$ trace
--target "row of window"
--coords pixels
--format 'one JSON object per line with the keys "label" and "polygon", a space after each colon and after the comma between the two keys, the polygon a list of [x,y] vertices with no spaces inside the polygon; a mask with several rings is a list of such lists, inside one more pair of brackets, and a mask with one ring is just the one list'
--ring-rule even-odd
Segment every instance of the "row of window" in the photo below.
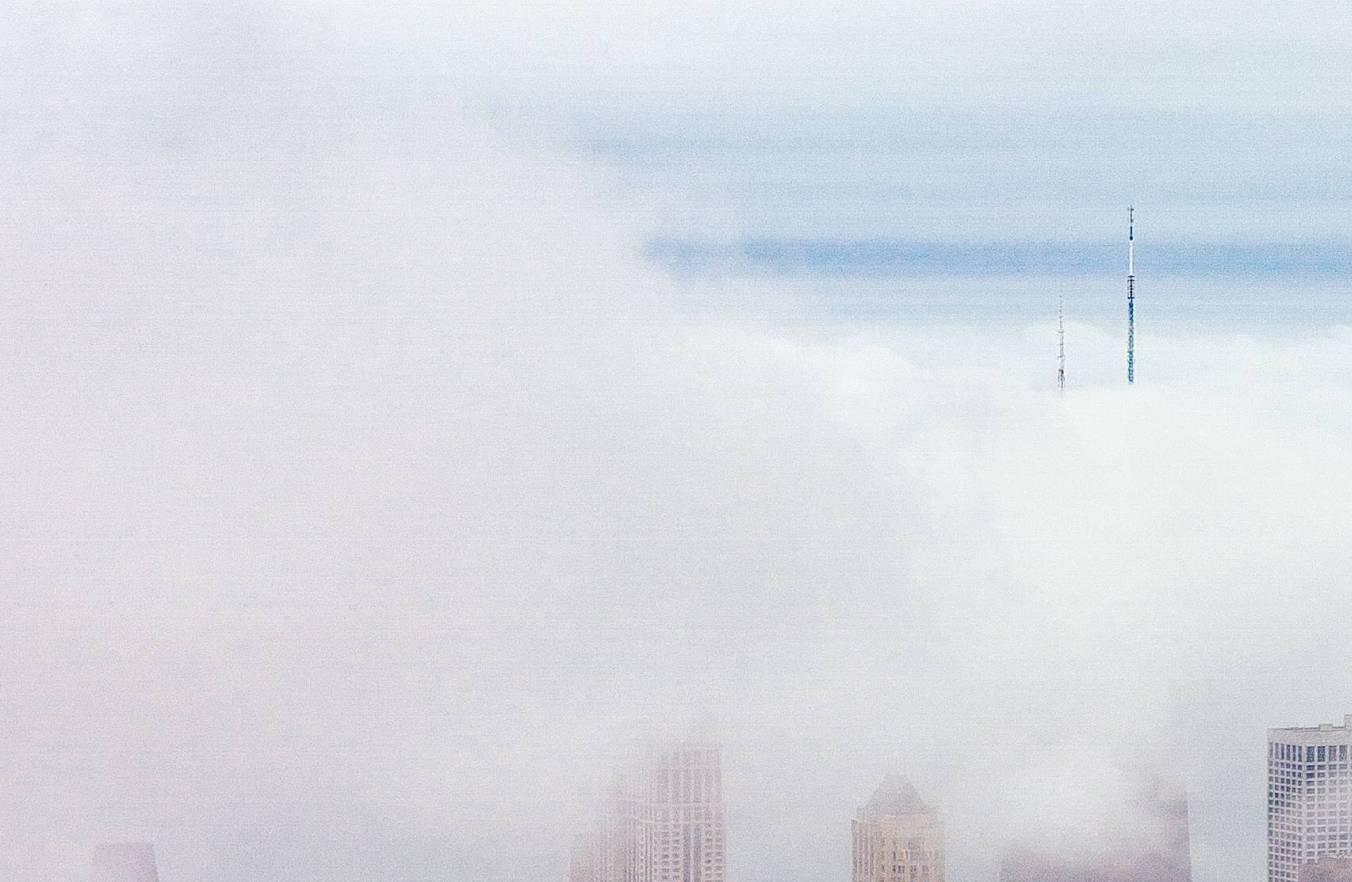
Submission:
{"label": "row of window", "polygon": [[1334,798],[1312,799],[1307,795],[1303,799],[1299,795],[1293,796],[1278,794],[1269,797],[1268,802],[1269,809],[1280,808],[1283,815],[1312,814],[1317,811],[1333,811],[1337,809],[1345,809],[1352,804],[1346,797],[1335,794]]}
{"label": "row of window", "polygon": [[1322,763],[1317,761],[1312,764],[1274,762],[1270,764],[1269,773],[1269,779],[1299,780],[1312,774],[1326,775],[1332,772],[1335,777],[1339,777],[1338,773],[1346,773],[1349,767],[1348,763],[1336,760]]}
{"label": "row of window", "polygon": [[1349,746],[1345,744],[1337,745],[1323,745],[1317,746],[1284,744],[1275,742],[1270,744],[1270,757],[1283,760],[1311,762],[1331,760],[1347,760]]}

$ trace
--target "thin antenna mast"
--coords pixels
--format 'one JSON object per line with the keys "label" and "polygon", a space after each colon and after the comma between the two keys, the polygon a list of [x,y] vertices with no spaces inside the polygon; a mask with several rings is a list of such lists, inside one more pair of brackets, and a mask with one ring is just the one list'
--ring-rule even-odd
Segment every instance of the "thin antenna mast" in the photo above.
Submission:
{"label": "thin antenna mast", "polygon": [[1127,377],[1129,385],[1134,383],[1134,207],[1129,207],[1129,238],[1128,261],[1127,290],[1127,316],[1128,320],[1127,339]]}
{"label": "thin antenna mast", "polygon": [[1065,387],[1065,344],[1064,321],[1064,293],[1058,295],[1058,367],[1057,378],[1058,390],[1063,392]]}

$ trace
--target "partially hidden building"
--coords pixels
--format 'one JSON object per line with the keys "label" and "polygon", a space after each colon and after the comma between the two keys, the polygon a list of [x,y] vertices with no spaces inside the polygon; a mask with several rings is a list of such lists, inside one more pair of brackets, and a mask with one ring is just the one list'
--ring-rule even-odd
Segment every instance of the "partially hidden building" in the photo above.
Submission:
{"label": "partially hidden building", "polygon": [[1344,717],[1343,725],[1325,724],[1312,727],[1280,728],[1268,730],[1267,842],[1269,882],[1308,882],[1313,879],[1351,879],[1345,858],[1352,858],[1352,713]]}
{"label": "partially hidden building", "polygon": [[1125,774],[1130,783],[1128,798],[1108,815],[1105,828],[1081,841],[1067,842],[1049,829],[1049,840],[1057,844],[1014,843],[1005,851],[1000,870],[999,882],[1191,882],[1191,856],[1187,794],[1147,773]]}
{"label": "partially hidden building", "polygon": [[852,882],[944,882],[944,856],[943,829],[936,810],[923,802],[915,788],[905,777],[893,774],[885,777],[868,802],[860,808],[852,824]]}
{"label": "partially hidden building", "polygon": [[721,748],[711,740],[688,740],[653,751],[616,775],[598,811],[594,824],[574,843],[569,882],[726,882],[726,835],[722,791]]}

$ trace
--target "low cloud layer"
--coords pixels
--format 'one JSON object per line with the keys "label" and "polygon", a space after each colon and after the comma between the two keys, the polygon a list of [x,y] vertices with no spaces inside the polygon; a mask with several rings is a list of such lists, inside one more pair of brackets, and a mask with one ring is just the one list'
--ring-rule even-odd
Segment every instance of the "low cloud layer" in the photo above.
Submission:
{"label": "low cloud layer", "polygon": [[5,809],[0,809],[0,872],[51,882],[85,878],[94,841],[154,839],[164,879],[557,879],[588,794],[632,739],[712,713],[725,733],[732,877],[743,882],[844,877],[849,815],[887,770],[904,770],[946,813],[954,878],[989,879],[1003,841],[1112,818],[1120,763],[1152,764],[1180,778],[1193,794],[1197,879],[1259,878],[1263,728],[1343,714],[1352,681],[1340,651],[1352,564],[1344,530],[1352,515],[1352,351],[1345,328],[1294,337],[1151,336],[1135,390],[1116,380],[1117,334],[1073,324],[1072,389],[1058,398],[1046,376],[1047,323],[825,330],[763,326],[754,316],[682,314],[678,285],[640,259],[641,244],[566,160],[509,152],[436,92],[394,107],[370,100],[346,35],[319,18],[198,8],[197,15],[89,14],[70,26],[34,16],[6,48],[26,63],[6,81],[3,248],[8,257],[0,367],[0,557]]}

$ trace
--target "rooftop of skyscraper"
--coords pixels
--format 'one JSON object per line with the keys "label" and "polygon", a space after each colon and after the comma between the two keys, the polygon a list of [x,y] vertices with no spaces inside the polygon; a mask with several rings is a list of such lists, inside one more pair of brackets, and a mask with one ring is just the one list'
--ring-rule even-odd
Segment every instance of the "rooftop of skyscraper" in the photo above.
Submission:
{"label": "rooftop of skyscraper", "polygon": [[931,807],[925,804],[913,784],[905,777],[898,774],[892,773],[885,776],[862,811],[873,818],[888,815],[900,815],[921,813],[931,811]]}
{"label": "rooftop of skyscraper", "polygon": [[1352,714],[1344,714],[1342,726],[1335,723],[1322,723],[1316,726],[1294,727],[1281,727],[1269,729],[1269,739],[1276,737],[1285,737],[1324,733],[1338,733],[1343,734],[1352,733]]}

